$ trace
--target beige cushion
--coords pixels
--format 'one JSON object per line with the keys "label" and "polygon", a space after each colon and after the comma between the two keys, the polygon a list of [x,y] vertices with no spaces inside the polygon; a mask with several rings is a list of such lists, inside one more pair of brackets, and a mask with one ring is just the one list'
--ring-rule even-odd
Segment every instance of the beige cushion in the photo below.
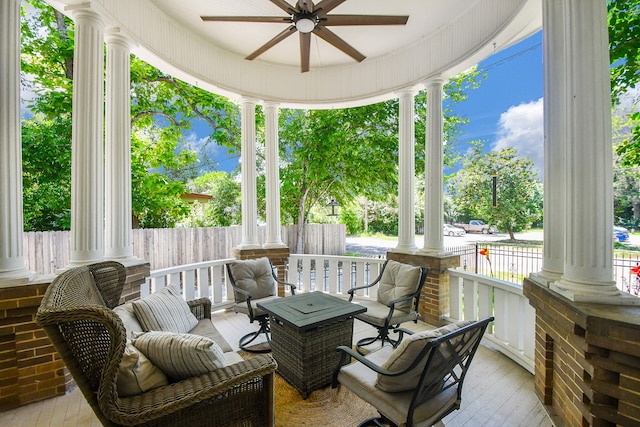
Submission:
{"label": "beige cushion", "polygon": [[136,316],[134,310],[132,302],[128,302],[114,308],[113,310],[118,316],[122,321],[126,331],[126,336],[128,340],[132,339],[134,332],[140,332],[144,331],[144,330],[138,321]]}
{"label": "beige cushion", "polygon": [[139,322],[145,331],[163,331],[179,333],[185,333],[191,330],[198,324],[198,320],[191,311],[187,303],[182,297],[179,289],[174,285],[169,285],[153,294],[132,302],[134,311]]}
{"label": "beige cushion", "polygon": [[268,258],[264,257],[258,259],[246,260],[240,260],[230,263],[231,273],[237,287],[249,293],[253,299],[259,299],[276,294],[276,284],[272,274],[271,265]]}
{"label": "beige cushion", "polygon": [[205,318],[200,320],[196,326],[189,332],[190,334],[202,336],[210,339],[216,343],[221,349],[225,353],[234,351],[232,348],[220,333],[209,318]]}
{"label": "beige cushion", "polygon": [[[420,267],[410,265],[397,262],[392,260],[388,260],[378,286],[377,301],[383,304],[387,304],[393,300],[413,294],[417,291],[421,271]],[[396,304],[395,309],[407,312],[410,311],[412,300]]]}
{"label": "beige cushion", "polygon": [[[397,348],[392,352],[388,358],[381,366],[383,368],[393,372],[398,372],[408,368],[429,341],[470,324],[474,321],[460,321],[455,323],[447,325],[437,329],[413,334],[403,340]],[[406,391],[414,389],[417,385],[427,360],[426,356],[415,368],[402,375],[396,376],[387,376],[379,374],[375,385],[380,389],[387,392],[397,392]],[[430,366],[430,368],[437,370],[437,366]]]}
{"label": "beige cushion", "polygon": [[127,343],[125,349],[118,371],[116,379],[117,390],[120,397],[125,397],[135,395],[168,384],[168,380],[166,376],[162,371],[152,364],[146,356],[136,349],[131,343]]}
{"label": "beige cushion", "polygon": [[204,374],[225,366],[224,353],[216,343],[208,338],[190,334],[178,334],[169,332],[152,331],[136,335],[133,341],[135,347],[143,353],[172,380],[176,381]]}

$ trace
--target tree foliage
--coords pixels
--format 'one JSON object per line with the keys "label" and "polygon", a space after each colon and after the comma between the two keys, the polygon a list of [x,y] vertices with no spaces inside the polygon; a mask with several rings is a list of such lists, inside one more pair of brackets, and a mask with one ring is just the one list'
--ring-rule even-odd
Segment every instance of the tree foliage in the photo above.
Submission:
{"label": "tree foliage", "polygon": [[[227,147],[231,152],[237,148],[239,137],[239,114],[237,106],[226,98],[209,93],[165,74],[132,56],[131,60],[132,124],[132,204],[134,224],[145,227],[171,227],[188,212],[188,206],[179,196],[186,191],[185,182],[214,167],[213,159],[207,158],[207,144]],[[25,230],[65,229],[70,225],[70,175],[71,127],[74,23],[41,1],[27,0],[28,5],[22,9],[22,26],[21,65],[24,93],[36,94],[28,103],[29,110],[37,116],[26,121],[23,127],[23,163],[27,173],[24,186]],[[187,137],[195,125],[208,129],[210,134],[196,147],[189,143]],[[56,172],[39,173],[38,168],[45,167],[47,162],[58,161]],[[57,160],[47,160],[53,151]]]}
{"label": "tree foliage", "polygon": [[[632,89],[636,88],[640,78],[640,3],[636,0],[608,0],[608,14],[609,44],[611,67],[612,100],[615,105],[619,104],[621,99]],[[640,124],[636,123],[629,133],[627,138],[617,146],[617,152],[622,158],[622,162],[624,166],[640,165]],[[636,111],[632,117],[640,123],[640,112]]]}
{"label": "tree foliage", "polygon": [[[496,152],[482,154],[482,145],[478,144],[466,156],[463,167],[449,184],[449,191],[453,196],[460,211],[466,214],[496,225],[498,229],[507,231],[513,240],[515,232],[522,231],[541,217],[542,195],[540,181],[533,167],[533,163],[529,158],[519,157],[515,149],[511,148],[506,148]],[[493,207],[493,185],[492,176],[496,173],[496,186],[497,204]]]}
{"label": "tree foliage", "polygon": [[206,203],[201,204],[192,209],[191,214],[183,224],[187,226],[194,227],[227,226],[240,224],[241,220],[241,190],[240,185],[233,175],[220,171],[214,171],[198,177],[188,183],[188,187],[192,192],[213,195],[212,199]]}

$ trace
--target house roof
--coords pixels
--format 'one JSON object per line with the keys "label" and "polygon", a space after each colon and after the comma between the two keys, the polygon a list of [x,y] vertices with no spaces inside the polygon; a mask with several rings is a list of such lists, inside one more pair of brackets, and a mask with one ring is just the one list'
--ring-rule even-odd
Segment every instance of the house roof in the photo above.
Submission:
{"label": "house roof", "polygon": [[210,22],[201,20],[201,16],[248,16],[287,17],[282,8],[283,0],[97,0],[87,3],[83,0],[46,0],[60,10],[70,12],[74,5],[87,4],[103,16],[107,27],[115,28],[131,40],[133,53],[166,72],[208,90],[235,98],[248,97],[260,102],[277,102],[285,106],[322,108],[361,105],[394,97],[397,91],[409,88],[419,89],[430,78],[441,76],[446,78],[465,70],[496,51],[504,48],[536,32],[542,25],[542,0],[344,0],[326,15],[409,15],[406,25],[385,25],[330,26],[331,31],[367,57],[359,62],[312,33],[310,47],[310,70],[304,73],[300,72],[300,49],[298,34],[288,37],[252,60],[244,59],[291,24],[284,23]]}

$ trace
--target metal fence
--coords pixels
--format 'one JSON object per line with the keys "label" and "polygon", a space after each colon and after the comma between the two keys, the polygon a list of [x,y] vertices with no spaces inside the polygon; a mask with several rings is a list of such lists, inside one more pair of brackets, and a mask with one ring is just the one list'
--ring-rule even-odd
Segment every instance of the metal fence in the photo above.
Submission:
{"label": "metal fence", "polygon": [[[521,283],[524,278],[542,269],[543,252],[541,246],[516,246],[507,244],[485,243],[474,244],[445,248],[450,252],[456,255],[460,255],[460,270],[483,275],[515,283]],[[638,266],[640,262],[640,252],[622,251],[615,251],[613,263],[614,276],[618,289],[640,297],[640,277],[630,272],[631,268]],[[485,256],[483,249],[487,251]]]}

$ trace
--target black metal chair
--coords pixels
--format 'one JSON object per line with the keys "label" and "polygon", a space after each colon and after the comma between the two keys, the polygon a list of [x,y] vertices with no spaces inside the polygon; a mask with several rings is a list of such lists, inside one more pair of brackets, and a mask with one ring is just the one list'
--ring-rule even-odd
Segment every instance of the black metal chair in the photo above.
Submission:
{"label": "black metal chair", "polygon": [[[229,279],[234,292],[234,298],[235,302],[233,306],[234,311],[246,314],[249,318],[251,323],[258,321],[259,329],[244,336],[239,340],[239,348],[245,351],[256,353],[266,353],[271,351],[269,320],[268,315],[255,304],[279,297],[277,293],[277,284],[279,283],[290,287],[292,295],[295,295],[295,285],[279,280],[273,266],[268,258],[263,257],[258,259],[244,260],[237,260],[226,264]],[[254,342],[262,333],[266,336],[267,346],[255,348],[249,347],[250,343]]]}
{"label": "black metal chair", "polygon": [[364,338],[358,341],[357,347],[368,345],[380,339],[382,347],[388,341],[394,348],[402,341],[403,333],[400,329],[396,340],[389,337],[389,332],[398,328],[401,323],[412,321],[417,322],[419,315],[418,310],[421,292],[430,268],[408,265],[388,259],[383,265],[380,273],[375,281],[367,285],[353,288],[348,290],[349,295],[349,301],[353,301],[356,292],[378,285],[376,300],[363,300],[358,302],[367,308],[366,312],[356,315],[356,318],[377,328],[378,336]]}
{"label": "black metal chair", "polygon": [[[341,359],[332,379],[332,384],[334,388],[341,384],[378,410],[380,417],[365,420],[358,426],[431,426],[443,419],[448,414],[460,408],[463,383],[471,362],[489,322],[493,321],[493,316],[476,322],[459,322],[436,330],[417,333],[405,330],[410,335],[396,350],[387,345],[364,356],[346,346],[340,346]],[[343,366],[348,358],[355,358],[353,363]]]}

